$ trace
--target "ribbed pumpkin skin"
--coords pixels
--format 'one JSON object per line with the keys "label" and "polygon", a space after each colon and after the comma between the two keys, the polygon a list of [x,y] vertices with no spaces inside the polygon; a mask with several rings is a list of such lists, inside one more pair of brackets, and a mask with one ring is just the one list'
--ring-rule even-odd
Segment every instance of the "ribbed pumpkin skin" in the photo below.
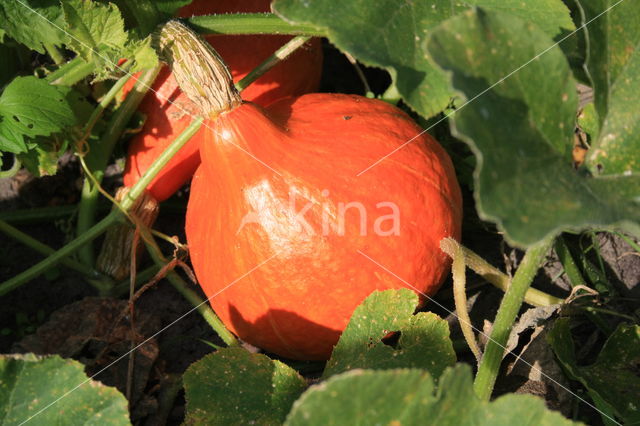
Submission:
{"label": "ribbed pumpkin skin", "polygon": [[[192,262],[198,279],[213,308],[230,330],[249,343],[288,358],[312,360],[327,358],[355,308],[374,290],[407,287],[402,281],[386,272],[358,251],[371,257],[423,293],[431,295],[438,289],[451,263],[439,248],[439,240],[448,236],[459,239],[461,222],[461,195],[450,159],[440,145],[425,133],[359,177],[359,172],[419,133],[421,129],[402,111],[386,103],[357,96],[334,94],[309,94],[297,98],[280,100],[265,110],[251,103],[244,104],[210,122],[213,129],[205,133],[201,148],[202,162],[193,180],[187,213],[186,232]],[[399,235],[380,235],[373,231],[376,219],[391,214],[391,208],[378,206],[381,202],[395,202],[399,212]],[[361,203],[366,213],[366,232],[361,231],[361,214],[356,208],[346,209],[343,234],[339,234],[340,203]],[[294,218],[310,203],[311,207],[302,214],[306,224]],[[390,232],[392,221],[385,221],[380,228]],[[297,193],[291,202],[290,191]],[[264,164],[245,153],[251,153]]]}
{"label": "ribbed pumpkin skin", "polygon": [[[192,121],[190,114],[200,114],[193,104],[180,90],[169,68],[165,67],[161,71],[149,94],[145,97],[138,110],[148,117],[142,129],[130,142],[124,176],[124,186],[132,186],[164,150]],[[276,66],[243,91],[243,98],[265,106],[285,96],[295,96],[314,91],[318,87],[321,73],[322,53],[319,39],[313,39],[289,58]],[[228,65],[235,82],[240,80],[270,55],[289,40],[291,36],[263,35],[236,35],[232,36],[210,36],[206,37]],[[200,161],[198,147],[204,131],[200,130],[172,159],[147,188],[158,201],[166,200],[191,178]],[[181,17],[217,13],[242,12],[266,12],[270,10],[270,0],[214,1],[197,0],[180,10]],[[135,79],[131,79],[122,91],[126,94],[133,86]]]}

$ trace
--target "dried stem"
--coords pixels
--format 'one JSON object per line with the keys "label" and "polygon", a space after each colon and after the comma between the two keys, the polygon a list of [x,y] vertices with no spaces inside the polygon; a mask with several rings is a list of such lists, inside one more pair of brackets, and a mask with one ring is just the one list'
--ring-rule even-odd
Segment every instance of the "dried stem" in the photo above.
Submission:
{"label": "dried stem", "polygon": [[183,92],[188,96],[190,100],[200,107],[205,117],[213,117],[225,111],[231,110],[242,103],[241,98],[233,83],[232,76],[223,60],[211,46],[203,38],[180,22],[175,20],[166,23],[162,28],[156,41],[163,60],[169,64],[175,78]]}

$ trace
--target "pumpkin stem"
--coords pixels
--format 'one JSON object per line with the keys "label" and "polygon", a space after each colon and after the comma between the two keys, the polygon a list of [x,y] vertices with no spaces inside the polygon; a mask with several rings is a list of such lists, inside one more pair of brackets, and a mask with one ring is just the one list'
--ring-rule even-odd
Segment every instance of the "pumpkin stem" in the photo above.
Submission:
{"label": "pumpkin stem", "polygon": [[181,89],[189,98],[193,102],[200,107],[205,117],[214,117],[223,112],[233,109],[241,104],[242,100],[234,85],[232,77],[225,63],[212,46],[196,33],[177,20],[171,20],[162,26],[156,38],[156,42],[161,59],[171,67],[173,74]]}
{"label": "pumpkin stem", "polygon": [[[117,280],[122,280],[130,275],[131,267],[131,256],[134,243],[134,233],[129,222],[118,224],[108,229],[99,255],[96,264],[97,269],[103,273]],[[151,194],[146,191],[133,203],[129,213],[135,215],[140,222],[145,226],[149,227],[153,225],[158,215],[159,209],[159,203]],[[130,189],[125,187],[120,187],[117,191],[115,199],[118,202],[122,202]],[[135,244],[135,252],[140,252],[142,248],[143,242],[138,240]]]}

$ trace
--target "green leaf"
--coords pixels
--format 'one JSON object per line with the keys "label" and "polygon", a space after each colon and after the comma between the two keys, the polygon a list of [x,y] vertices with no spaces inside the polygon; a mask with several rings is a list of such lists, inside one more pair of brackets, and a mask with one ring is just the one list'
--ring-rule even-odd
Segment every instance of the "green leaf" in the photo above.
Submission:
{"label": "green leaf", "polygon": [[189,4],[193,1],[191,0],[155,0],[156,6],[157,9],[168,16],[174,16],[180,8]]}
{"label": "green leaf", "polygon": [[539,0],[532,2],[493,0],[469,0],[468,4],[495,11],[508,13],[532,23],[539,27],[546,34],[553,39],[558,40],[575,30],[575,26],[571,18],[569,10],[565,4],[561,1],[553,0]]}
{"label": "green leaf", "polygon": [[43,42],[55,45],[61,45],[67,43],[68,39],[63,30],[65,26],[59,0],[0,0],[0,26],[11,37],[31,49],[41,53],[45,53]]}
{"label": "green leaf", "polygon": [[421,42],[427,37],[429,30],[442,21],[466,8],[461,3],[444,0],[405,2],[400,6],[397,1],[383,0],[373,2],[366,0],[336,2],[331,0],[309,2],[301,0],[278,0],[273,6],[276,12],[285,19],[315,25],[326,33],[330,40],[340,49],[349,53],[366,65],[382,67],[391,73],[398,90],[408,104],[417,111],[428,117],[436,114],[446,107],[450,100],[451,93],[442,74],[437,72],[429,63],[420,49]]}
{"label": "green leaf", "polygon": [[58,137],[53,138],[37,138],[35,142],[28,152],[19,154],[18,157],[23,166],[32,174],[37,177],[55,175],[58,168],[58,161],[61,155],[65,152],[68,147],[68,142]]}
{"label": "green leaf", "polygon": [[543,401],[533,396],[512,394],[502,397],[491,403],[480,401],[475,394],[472,387],[471,369],[468,365],[460,364],[453,368],[448,368],[441,376],[437,392],[432,378],[426,371],[417,369],[401,369],[380,371],[364,370],[355,370],[335,376],[324,382],[309,388],[295,404],[285,423],[286,426],[309,425],[342,425],[353,424],[364,425],[373,424],[386,425],[419,424],[423,425],[482,426],[521,424],[525,418],[527,424],[544,425],[569,425],[574,424],[557,413],[547,410]]}
{"label": "green leaf", "polygon": [[441,112],[449,103],[452,93],[448,86],[446,77],[428,61],[422,49],[422,45],[432,29],[446,19],[468,9],[470,5],[482,5],[508,10],[517,16],[521,16],[541,25],[553,37],[563,31],[574,29],[568,10],[560,0],[538,0],[534,2],[524,2],[520,0],[476,0],[464,2],[452,2],[448,0],[426,0],[413,2],[390,0],[353,0],[349,1],[321,0],[310,2],[306,0],[277,0],[272,7],[284,19],[313,25],[324,32],[338,48],[349,53],[366,65],[382,67],[390,72],[398,91],[409,105],[426,118]]}
{"label": "green leaf", "polygon": [[68,46],[76,52],[87,61],[96,61],[110,69],[118,62],[120,53],[125,47],[128,37],[124,29],[124,21],[117,7],[111,3],[105,4],[88,0],[65,0],[62,4],[64,12],[64,18],[71,36],[72,36]]}
{"label": "green leaf", "polygon": [[134,62],[133,66],[127,72],[133,73],[155,67],[158,63],[159,59],[155,50],[151,44],[152,41],[150,36],[140,41],[132,42],[127,46],[127,50],[123,56],[128,58]]}
{"label": "green leaf", "polygon": [[[579,1],[584,9],[586,22],[593,20],[586,28],[588,52],[587,68],[594,86],[595,106],[599,117],[601,130],[599,136],[587,154],[586,164],[594,175],[628,175],[640,173],[640,3],[636,1],[626,1],[619,4],[613,0]],[[597,16],[606,11],[603,16]]]}
{"label": "green leaf", "polygon": [[251,424],[272,425],[281,424],[293,403],[306,387],[306,382],[297,372],[279,361],[272,360],[261,354],[253,354],[241,348],[225,348],[209,355],[190,366],[183,376],[187,404],[185,424]]}
{"label": "green leaf", "polygon": [[84,372],[84,366],[77,361],[64,359],[57,356],[43,357],[28,355],[0,355],[0,423],[4,425],[18,425],[29,420],[28,424],[36,426],[43,425],[81,424],[92,425],[129,425],[129,421],[126,398],[114,388],[108,387],[96,381],[89,380]]}
{"label": "green leaf", "polygon": [[575,355],[574,345],[570,330],[570,318],[561,318],[556,321],[548,336],[549,342],[559,360],[571,378],[580,381],[587,389],[594,400],[604,404],[618,415],[625,424],[640,424],[640,404],[638,404],[638,395],[640,395],[640,377],[636,368],[640,363],[640,326],[634,325],[620,324],[604,345],[595,363],[587,366],[579,365]]}
{"label": "green leaf", "polygon": [[120,10],[128,26],[132,31],[136,32],[137,36],[141,38],[145,37],[156,29],[156,27],[163,19],[164,14],[159,11],[157,5],[156,0],[138,0],[134,1],[124,0],[111,0]]}
{"label": "green leaf", "polygon": [[16,153],[22,153],[27,151],[25,137],[48,136],[76,123],[76,118],[72,106],[66,101],[71,89],[61,86],[52,86],[44,80],[30,76],[28,77],[17,77],[6,87],[0,98],[0,150]]}
{"label": "green leaf", "polygon": [[474,188],[478,210],[482,218],[496,222],[513,245],[530,246],[562,230],[617,224],[634,233],[640,233],[640,176],[598,179],[586,177],[572,167],[572,150],[577,107],[575,84],[566,59],[558,47],[549,48],[554,43],[546,34],[531,24],[507,14],[477,9],[451,19],[432,32],[432,39],[425,45],[434,61],[450,75],[451,85],[469,103],[459,108],[452,120],[452,130],[456,136],[469,144],[477,158]]}
{"label": "green leaf", "polygon": [[593,141],[599,133],[599,125],[597,113],[595,109],[594,103],[590,102],[583,109],[581,113],[578,117],[578,123],[582,130],[588,134]]}
{"label": "green leaf", "polygon": [[[407,289],[373,292],[354,312],[349,323],[335,348],[323,374],[324,378],[356,368],[377,369],[406,368],[423,368],[437,379],[447,367],[455,364],[456,356],[449,335],[448,323],[433,313],[422,313],[414,314],[418,301],[417,294]],[[400,332],[400,337],[392,348],[381,340],[391,332]]]}

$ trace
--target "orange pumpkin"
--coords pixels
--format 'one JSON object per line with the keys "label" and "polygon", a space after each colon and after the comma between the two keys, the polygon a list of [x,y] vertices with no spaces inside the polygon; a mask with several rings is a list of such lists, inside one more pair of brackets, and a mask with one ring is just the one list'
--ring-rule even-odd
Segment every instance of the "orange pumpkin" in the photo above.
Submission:
{"label": "orange pumpkin", "polygon": [[187,213],[186,231],[191,258],[199,283],[225,325],[243,340],[284,357],[309,360],[327,359],[356,306],[374,291],[407,286],[367,257],[374,259],[422,293],[432,296],[443,280],[451,263],[438,247],[442,237],[460,238],[461,194],[450,159],[440,145],[425,133],[358,177],[358,173],[420,133],[422,129],[402,110],[381,101],[343,94],[310,94],[282,100],[265,109],[247,101],[209,120],[201,145],[202,162],[193,179]]}
{"label": "orange pumpkin", "polygon": [[[138,110],[147,116],[143,129],[130,141],[124,175],[124,184],[129,187],[136,183],[154,161],[168,146],[192,122],[192,116],[200,113],[193,103],[182,93],[169,68],[165,67],[161,71],[149,94],[145,97]],[[265,106],[282,97],[310,92],[318,88],[321,73],[322,53],[319,39],[314,39],[258,79],[243,91],[243,97]],[[291,36],[267,35],[244,35],[222,36],[211,35],[205,38],[210,42],[229,65],[234,81],[239,81],[276,50],[290,40]],[[159,202],[167,199],[191,178],[200,161],[198,151],[199,142],[204,134],[203,129],[190,140],[155,178],[147,189]],[[270,0],[229,0],[215,1],[197,0],[180,10],[179,16],[185,17],[193,15],[214,14],[236,12],[266,12],[270,10]],[[124,95],[132,89],[135,79],[131,79],[123,90]]]}

